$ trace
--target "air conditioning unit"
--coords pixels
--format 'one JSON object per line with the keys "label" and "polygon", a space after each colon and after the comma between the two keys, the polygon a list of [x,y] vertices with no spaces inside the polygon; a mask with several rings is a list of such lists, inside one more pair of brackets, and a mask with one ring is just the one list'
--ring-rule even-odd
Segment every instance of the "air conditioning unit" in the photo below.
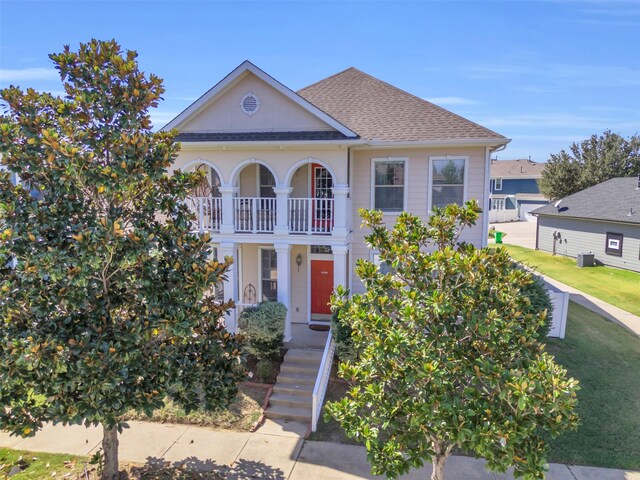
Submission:
{"label": "air conditioning unit", "polygon": [[581,253],[577,255],[577,266],[582,268],[583,267],[593,267],[595,264],[595,255],[592,253]]}

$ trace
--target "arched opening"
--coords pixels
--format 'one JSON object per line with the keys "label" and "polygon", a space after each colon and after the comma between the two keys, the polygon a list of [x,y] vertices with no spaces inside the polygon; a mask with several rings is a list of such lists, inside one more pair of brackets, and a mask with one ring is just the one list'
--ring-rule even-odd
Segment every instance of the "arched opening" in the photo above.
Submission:
{"label": "arched opening", "polygon": [[334,185],[334,178],[330,170],[325,166],[310,160],[298,166],[288,177],[292,191],[289,201],[289,220],[290,230],[295,233],[330,233],[333,227],[334,211],[333,189]]}
{"label": "arched opening", "polygon": [[272,170],[267,165],[253,159],[237,166],[232,176],[232,182],[237,188],[237,195],[234,199],[234,227],[236,232],[270,233],[274,231],[276,222],[276,194],[274,189],[277,185],[277,179]]}
{"label": "arched opening", "polygon": [[193,190],[187,200],[187,204],[192,212],[196,215],[196,229],[202,231],[219,231],[222,220],[222,206],[220,189],[221,185],[221,180],[220,175],[217,169],[211,165],[205,162],[194,162],[185,169],[188,172],[205,172],[200,181]]}

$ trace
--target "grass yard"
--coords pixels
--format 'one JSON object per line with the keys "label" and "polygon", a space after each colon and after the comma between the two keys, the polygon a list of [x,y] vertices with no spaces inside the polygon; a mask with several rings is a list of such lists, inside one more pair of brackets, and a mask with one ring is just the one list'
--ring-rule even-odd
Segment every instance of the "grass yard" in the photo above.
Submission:
{"label": "grass yard", "polygon": [[578,411],[582,423],[576,432],[571,432],[551,441],[551,461],[596,466],[640,470],[640,339],[623,327],[609,321],[581,306],[571,302],[567,326],[567,336],[564,340],[549,339],[548,350],[555,355],[559,363],[566,367],[570,375],[580,380]]}
{"label": "grass yard", "polygon": [[514,245],[503,244],[502,247],[506,249],[514,260],[521,262],[548,276],[636,315],[640,315],[640,273],[611,267],[602,266],[583,268],[577,268],[575,259],[562,256],[554,256],[548,253],[534,250]]}
{"label": "grass yard", "polygon": [[[565,340],[553,339],[548,340],[548,350],[555,355],[558,362],[567,368],[569,375],[580,380],[579,402],[577,407],[581,420],[580,428],[551,441],[550,462],[640,470],[640,338],[617,324],[613,323],[577,304],[570,302],[566,336]],[[318,423],[318,431],[312,434],[311,439],[356,444],[353,440],[346,437],[336,421]],[[341,399],[348,389],[347,385],[339,381],[332,380],[329,384],[326,401]]]}
{"label": "grass yard", "polygon": [[[0,479],[23,480],[59,479],[70,480],[99,480],[100,476],[95,465],[89,464],[89,457],[79,457],[70,455],[41,453],[0,448]],[[186,462],[182,464],[168,462],[165,464],[143,464],[120,463],[121,478],[126,478],[132,480],[197,480],[201,479],[214,480],[223,480],[227,476],[217,472],[199,472]],[[19,467],[21,471],[10,476],[9,475],[14,467]]]}
{"label": "grass yard", "polygon": [[262,407],[266,393],[265,389],[245,383],[240,386],[238,396],[227,410],[216,413],[211,413],[200,411],[194,411],[186,414],[184,410],[168,401],[164,408],[156,410],[151,418],[133,411],[126,415],[126,419],[131,420],[154,421],[166,423],[191,424],[238,431],[249,431],[252,426],[262,414]]}
{"label": "grass yard", "polygon": [[[10,478],[13,480],[18,480],[52,478],[63,478],[70,479],[84,478],[84,465],[89,462],[87,458],[70,455],[62,455],[43,453],[38,453],[0,448],[0,479]],[[13,468],[14,474],[10,475]]]}

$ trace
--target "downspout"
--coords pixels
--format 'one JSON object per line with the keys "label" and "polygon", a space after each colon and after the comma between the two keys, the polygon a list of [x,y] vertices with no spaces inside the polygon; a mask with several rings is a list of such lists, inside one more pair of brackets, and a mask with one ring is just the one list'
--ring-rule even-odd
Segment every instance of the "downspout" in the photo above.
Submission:
{"label": "downspout", "polygon": [[483,248],[487,247],[488,243],[489,214],[489,205],[491,193],[490,186],[490,157],[491,151],[489,147],[485,146],[485,180],[483,204],[482,208],[483,210],[483,217],[482,236],[481,247]]}

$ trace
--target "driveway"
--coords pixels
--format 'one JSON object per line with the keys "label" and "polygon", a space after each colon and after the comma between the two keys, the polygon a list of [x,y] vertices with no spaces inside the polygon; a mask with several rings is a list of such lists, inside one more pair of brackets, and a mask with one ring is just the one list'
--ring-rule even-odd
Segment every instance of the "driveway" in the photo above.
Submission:
{"label": "driveway", "polygon": [[511,244],[533,249],[535,248],[537,219],[534,221],[510,222],[490,224],[490,228],[495,227],[496,231],[500,231],[506,233],[506,236],[503,236],[503,243],[507,244]]}

